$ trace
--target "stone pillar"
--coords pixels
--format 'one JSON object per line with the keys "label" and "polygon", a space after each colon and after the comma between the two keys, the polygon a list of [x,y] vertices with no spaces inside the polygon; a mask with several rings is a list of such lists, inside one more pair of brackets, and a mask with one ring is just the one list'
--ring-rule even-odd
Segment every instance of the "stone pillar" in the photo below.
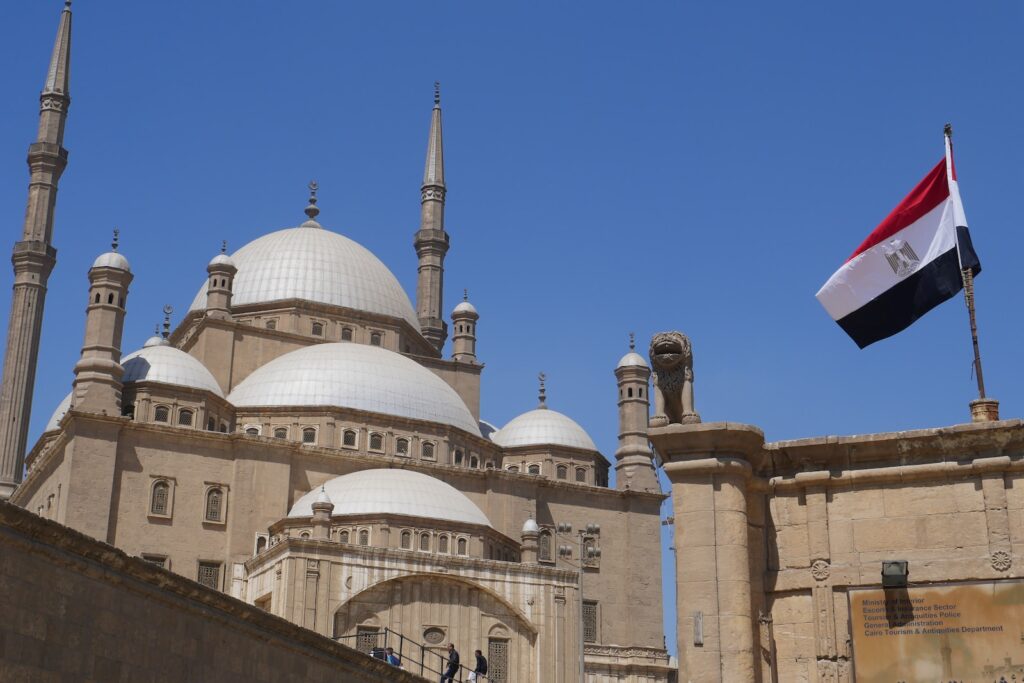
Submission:
{"label": "stone pillar", "polygon": [[675,525],[678,641],[680,680],[713,683],[751,682],[760,680],[754,638],[754,612],[752,606],[752,556],[748,543],[748,485],[761,460],[764,434],[753,426],[729,423],[699,424],[673,424],[649,429],[649,438],[665,463],[664,470],[671,482]]}
{"label": "stone pillar", "polygon": [[312,522],[313,531],[312,536],[314,540],[329,540],[330,536],[331,520],[331,516],[334,506],[327,495],[323,486],[316,500],[311,506],[313,511]]}
{"label": "stone pillar", "polygon": [[538,564],[539,546],[539,527],[534,519],[530,518],[524,524],[521,536],[522,543],[521,548],[521,563],[526,564],[534,565]]}

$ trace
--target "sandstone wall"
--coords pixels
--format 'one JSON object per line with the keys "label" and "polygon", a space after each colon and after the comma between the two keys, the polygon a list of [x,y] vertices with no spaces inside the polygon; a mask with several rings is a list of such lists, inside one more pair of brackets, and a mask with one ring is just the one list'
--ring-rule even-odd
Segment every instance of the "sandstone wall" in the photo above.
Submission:
{"label": "sandstone wall", "polygon": [[425,679],[398,670],[270,614],[120,552],[114,548],[6,503],[0,503],[0,589],[4,617],[0,622],[0,679],[9,683],[59,681],[170,681],[364,682],[413,682]]}

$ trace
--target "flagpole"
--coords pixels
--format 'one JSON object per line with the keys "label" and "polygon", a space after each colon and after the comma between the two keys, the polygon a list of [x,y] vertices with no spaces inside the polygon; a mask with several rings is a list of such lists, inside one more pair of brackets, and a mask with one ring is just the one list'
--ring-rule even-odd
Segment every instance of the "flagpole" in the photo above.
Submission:
{"label": "flagpole", "polygon": [[[968,311],[974,357],[973,363],[978,389],[978,399],[971,402],[972,421],[979,422],[998,420],[998,401],[986,398],[976,318],[974,286],[974,274],[971,266],[964,268],[961,260],[960,264],[965,302]],[[955,183],[952,155],[952,126],[948,122],[944,128],[946,154],[947,174],[951,192],[959,214],[963,215],[958,188]],[[959,258],[960,250],[958,241],[957,248]],[[965,216],[961,223],[966,226]],[[957,220],[957,228],[961,222]]]}

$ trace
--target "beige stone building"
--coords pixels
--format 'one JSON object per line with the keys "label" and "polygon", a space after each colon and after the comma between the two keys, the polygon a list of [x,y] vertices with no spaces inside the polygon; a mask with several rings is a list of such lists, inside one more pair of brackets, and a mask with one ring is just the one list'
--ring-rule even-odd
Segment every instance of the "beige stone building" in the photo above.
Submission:
{"label": "beige stone building", "polygon": [[[70,99],[71,3],[64,9],[43,95],[39,141],[30,148],[31,186],[23,240],[15,248],[16,285],[9,327],[0,419],[0,481],[4,495],[21,507],[324,635],[363,649],[400,642],[404,658],[427,656],[437,666],[446,643],[455,642],[467,664],[477,648],[489,656],[489,681],[668,681],[674,673],[663,638],[659,509],[663,500],[646,437],[648,369],[643,358],[630,351],[616,369],[623,445],[615,455],[619,487],[608,488],[610,462],[575,421],[547,406],[542,378],[540,404],[497,430],[481,420],[483,365],[477,354],[479,312],[466,299],[446,318],[443,300],[444,259],[451,240],[444,223],[445,186],[440,96],[435,92],[421,195],[421,226],[414,239],[419,265],[415,306],[386,265],[361,245],[321,224],[314,182],[301,224],[261,236],[232,253],[213,254],[188,314],[133,352],[121,353],[122,330],[129,325],[131,266],[116,242],[89,269],[84,342],[71,390],[34,446],[25,445],[46,278],[54,264],[53,217],[57,184],[64,163],[63,130]],[[609,372],[609,405],[617,389]]]}

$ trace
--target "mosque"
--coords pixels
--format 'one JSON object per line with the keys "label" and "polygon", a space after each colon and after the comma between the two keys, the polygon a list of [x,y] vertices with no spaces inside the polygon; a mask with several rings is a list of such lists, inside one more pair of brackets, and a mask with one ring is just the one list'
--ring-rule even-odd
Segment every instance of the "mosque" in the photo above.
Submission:
{"label": "mosque", "polygon": [[[38,137],[29,150],[31,178],[23,235],[14,248],[15,279],[0,403],[0,496],[39,515],[323,635],[366,650],[376,645],[382,629],[440,653],[452,641],[466,654],[480,648],[490,659],[490,681],[596,681],[667,682],[675,673],[664,643],[659,509],[663,500],[647,435],[650,368],[632,349],[615,366],[620,420],[619,447],[610,460],[574,420],[547,405],[542,376],[538,406],[497,429],[481,419],[483,365],[477,353],[480,314],[465,297],[448,312],[444,306],[444,265],[451,238],[444,221],[446,195],[440,96],[435,91],[421,193],[421,225],[414,238],[419,277],[413,303],[384,261],[321,221],[313,182],[303,221],[257,238],[236,251],[212,254],[189,311],[173,330],[170,321],[138,350],[121,349],[134,272],[116,240],[89,268],[84,341],[71,388],[35,444],[26,443],[32,401],[48,276],[56,264],[54,213],[59,178],[67,163],[63,132],[70,103],[71,2],[63,10],[42,96]],[[609,469],[615,466],[616,488],[609,488]]]}

